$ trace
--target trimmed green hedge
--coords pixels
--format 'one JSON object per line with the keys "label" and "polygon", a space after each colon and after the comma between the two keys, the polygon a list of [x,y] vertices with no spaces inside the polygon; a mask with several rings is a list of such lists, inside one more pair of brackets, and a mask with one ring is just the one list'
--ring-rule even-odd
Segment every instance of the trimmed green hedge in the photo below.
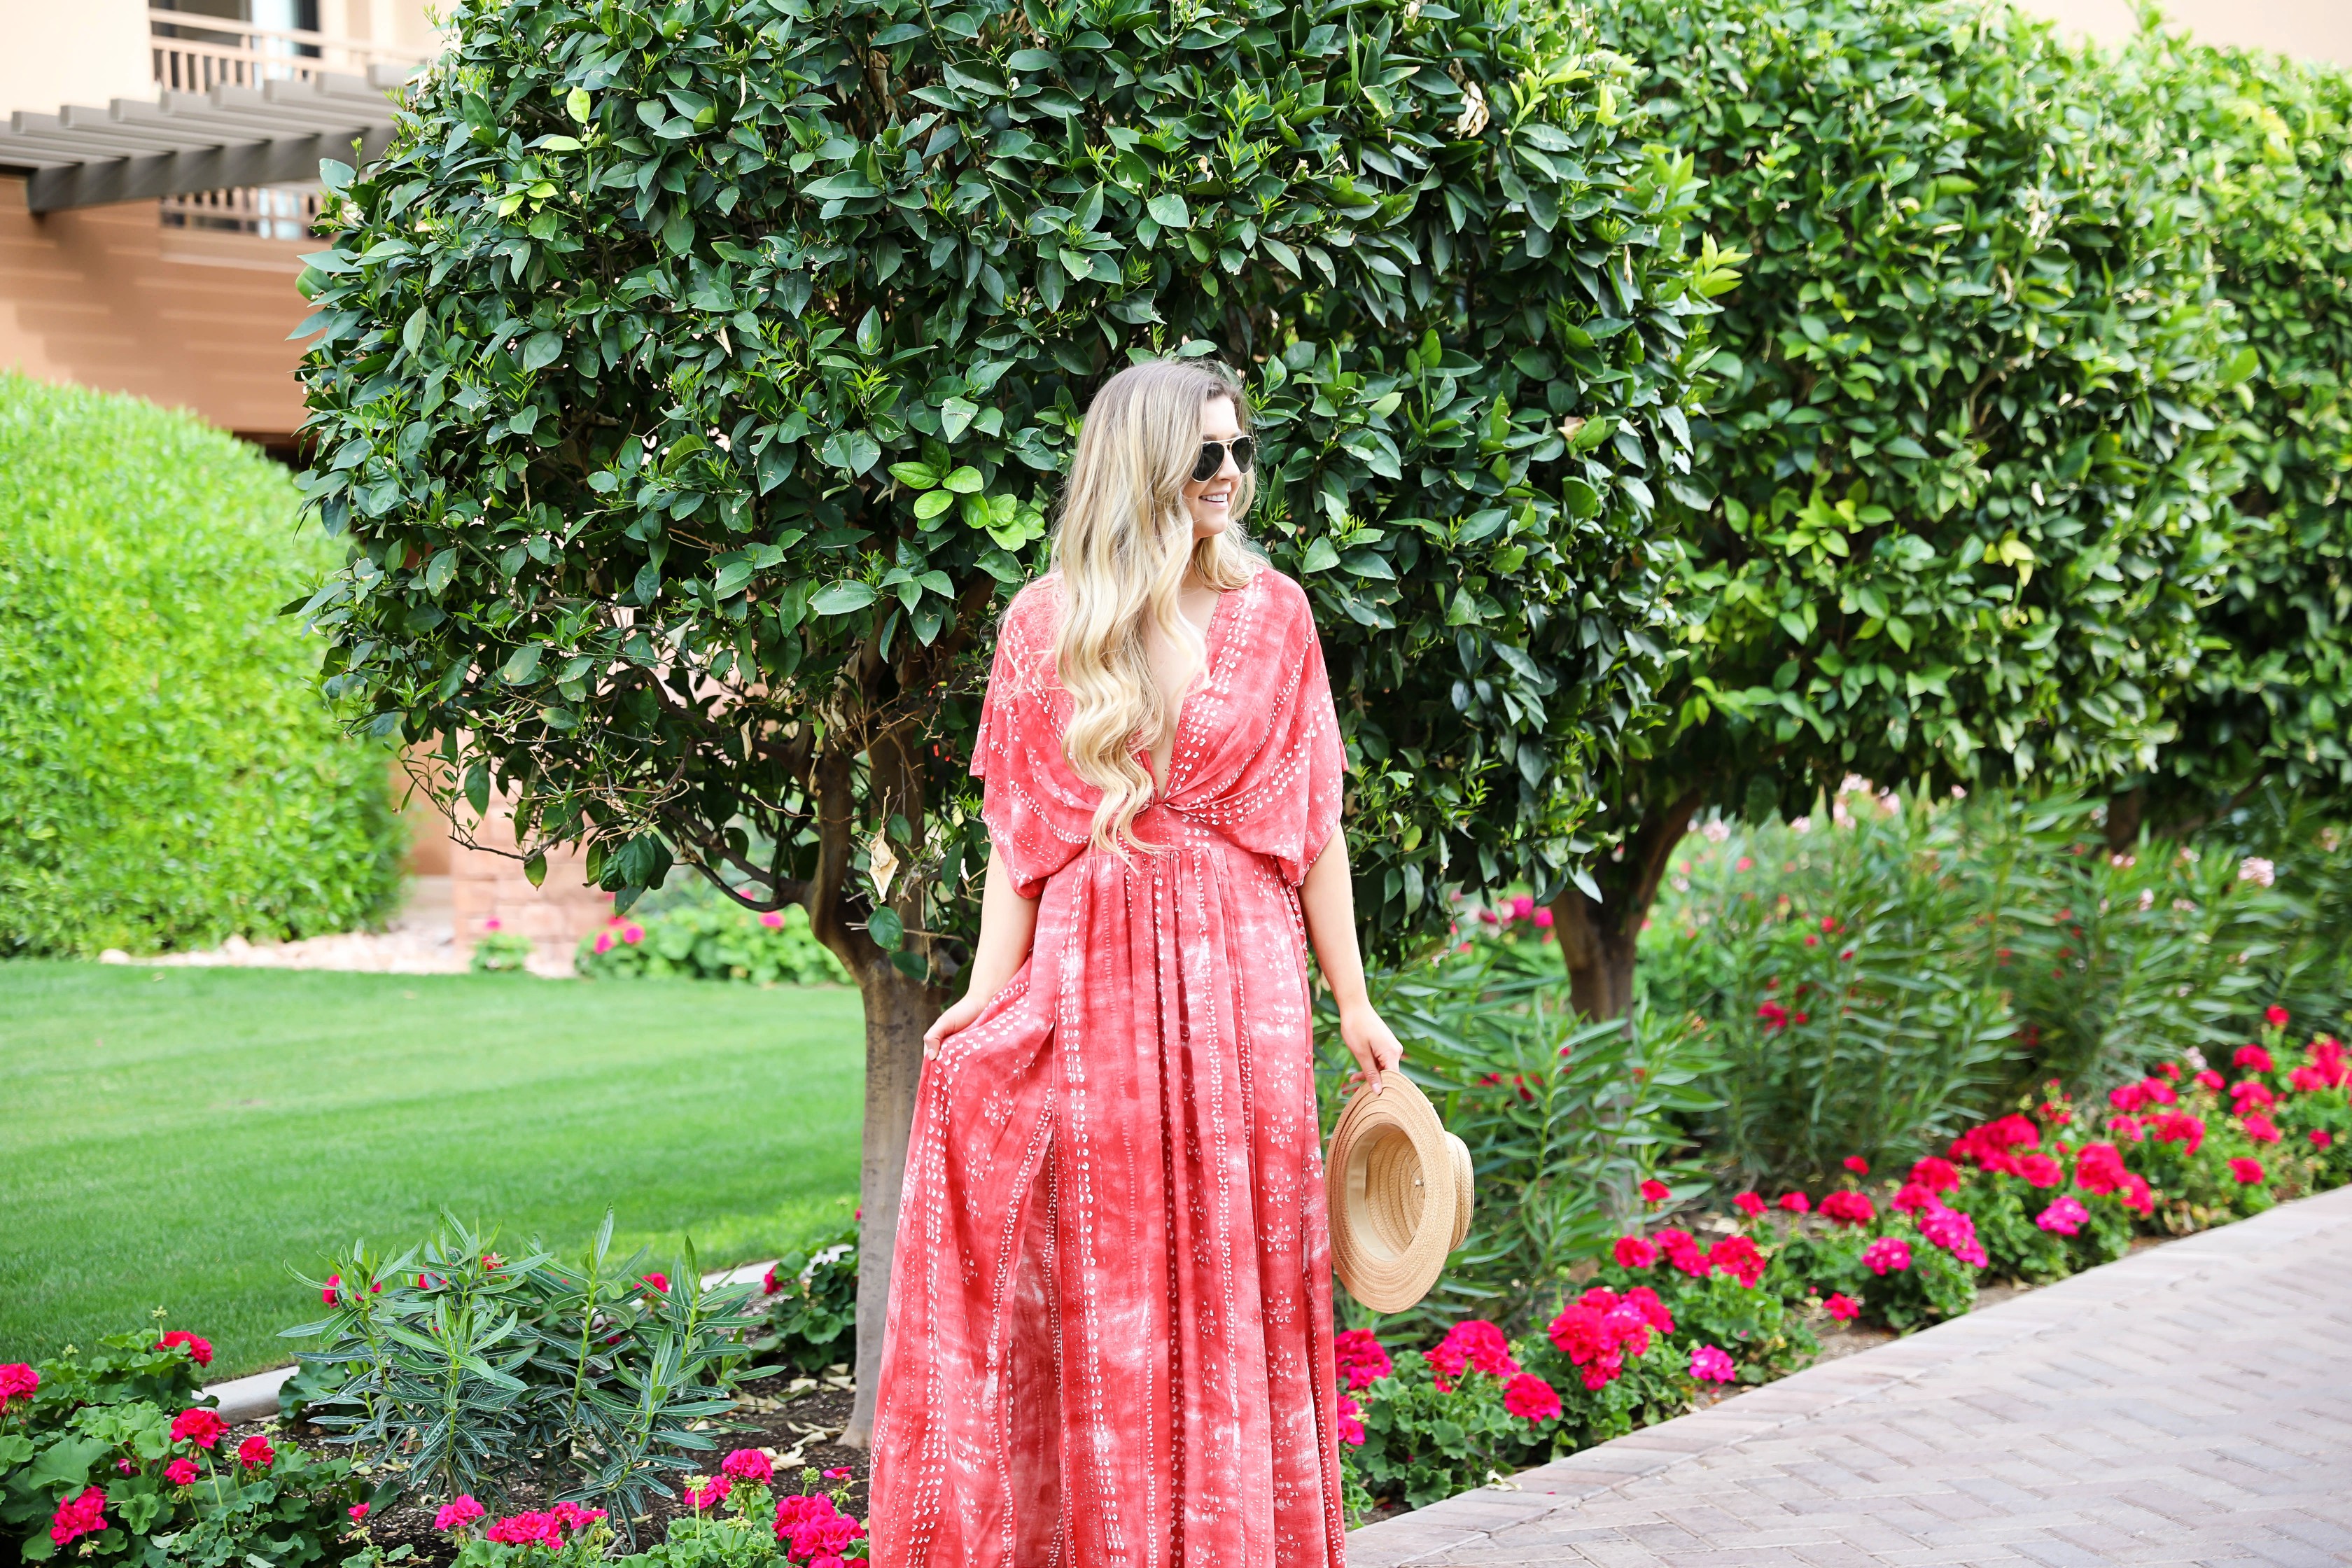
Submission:
{"label": "trimmed green hedge", "polygon": [[294,486],[268,459],[190,417],[128,397],[51,385],[0,374],[0,954],[91,954],[112,946],[137,952],[215,943],[231,934],[282,939],[351,928],[382,910],[396,888],[404,837],[390,799],[388,752],[347,740],[316,693],[316,652],[282,608],[330,563],[317,536],[296,532]]}

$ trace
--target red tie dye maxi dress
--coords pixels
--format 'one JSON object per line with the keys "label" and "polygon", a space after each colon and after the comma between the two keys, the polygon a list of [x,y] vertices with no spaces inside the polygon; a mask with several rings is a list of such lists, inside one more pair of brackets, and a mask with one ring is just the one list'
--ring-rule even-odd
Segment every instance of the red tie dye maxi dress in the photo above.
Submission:
{"label": "red tie dye maxi dress", "polygon": [[1168,852],[1120,860],[1087,847],[1097,793],[1071,772],[1061,749],[1069,700],[1053,672],[1058,578],[1031,584],[1003,618],[973,762],[992,837],[1024,895],[1039,898],[1033,952],[1016,977],[925,1067],[906,1176],[875,1437],[871,1522],[875,1562],[888,1568],[1325,1568],[1343,1561],[1328,1263],[1299,882],[1339,821],[1344,754],[1308,602],[1296,583],[1263,566],[1248,586],[1222,595],[1206,634],[1207,670],[1182,703],[1165,794],[1138,817],[1136,837]]}

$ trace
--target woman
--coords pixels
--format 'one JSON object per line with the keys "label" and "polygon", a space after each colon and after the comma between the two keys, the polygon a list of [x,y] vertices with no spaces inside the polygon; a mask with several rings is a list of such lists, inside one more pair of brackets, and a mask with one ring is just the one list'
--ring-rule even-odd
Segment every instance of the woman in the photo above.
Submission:
{"label": "woman", "polygon": [[973,762],[992,844],[968,993],[929,1030],[897,1247],[877,1424],[870,1518],[876,1562],[888,1568],[1307,1568],[1342,1562],[1329,1273],[1304,942],[1311,941],[1362,1079],[1374,1085],[1402,1051],[1366,998],[1340,817],[1344,754],[1307,597],[1242,543],[1238,530],[1255,490],[1243,395],[1220,369],[1159,361],[1121,371],[1088,409],[1064,500],[1052,572],[1020,593],[1003,621]]}

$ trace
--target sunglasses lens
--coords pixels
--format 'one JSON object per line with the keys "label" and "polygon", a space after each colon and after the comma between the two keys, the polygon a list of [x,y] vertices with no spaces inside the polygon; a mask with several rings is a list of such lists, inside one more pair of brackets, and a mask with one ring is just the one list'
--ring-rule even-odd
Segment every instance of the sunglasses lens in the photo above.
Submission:
{"label": "sunglasses lens", "polygon": [[1213,441],[1203,443],[1192,473],[1193,481],[1205,482],[1213,478],[1223,468],[1228,448],[1238,469],[1248,471],[1254,464],[1255,439],[1245,436],[1238,437],[1229,444]]}

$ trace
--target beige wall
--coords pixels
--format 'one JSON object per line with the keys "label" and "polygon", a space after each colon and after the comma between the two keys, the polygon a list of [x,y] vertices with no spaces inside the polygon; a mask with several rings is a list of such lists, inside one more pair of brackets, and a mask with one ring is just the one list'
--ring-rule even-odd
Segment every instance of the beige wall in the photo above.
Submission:
{"label": "beige wall", "polygon": [[102,108],[115,98],[154,98],[146,0],[0,0],[0,120],[16,109],[53,114],[67,102]]}
{"label": "beige wall", "polygon": [[[2299,58],[2352,67],[2352,0],[2167,0],[2164,8],[2169,25],[2186,29],[2198,42],[2267,48]],[[2136,28],[2135,9],[2128,0],[2020,0],[2022,8],[2111,44],[2126,37]]]}
{"label": "beige wall", "polygon": [[215,426],[256,437],[285,439],[299,426],[302,406],[293,374],[301,348],[287,337],[309,311],[294,283],[302,268],[298,256],[316,244],[162,226],[154,201],[34,216],[26,209],[24,180],[0,176],[0,363],[47,381],[134,394],[167,406],[185,408]]}

